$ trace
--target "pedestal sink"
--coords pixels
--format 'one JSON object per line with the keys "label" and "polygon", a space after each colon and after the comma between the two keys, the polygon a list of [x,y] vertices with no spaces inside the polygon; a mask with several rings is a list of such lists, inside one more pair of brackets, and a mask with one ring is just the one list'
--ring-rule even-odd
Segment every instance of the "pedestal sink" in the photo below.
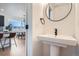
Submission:
{"label": "pedestal sink", "polygon": [[45,44],[49,44],[50,46],[50,56],[58,56],[59,54],[59,48],[62,47],[72,46],[76,46],[77,42],[77,40],[71,36],[61,35],[56,36],[52,35],[39,35],[38,38],[41,42]]}

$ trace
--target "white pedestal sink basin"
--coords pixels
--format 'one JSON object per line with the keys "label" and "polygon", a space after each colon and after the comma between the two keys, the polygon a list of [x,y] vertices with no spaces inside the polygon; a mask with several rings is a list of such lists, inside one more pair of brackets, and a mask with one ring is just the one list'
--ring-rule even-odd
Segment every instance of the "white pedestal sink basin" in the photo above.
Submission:
{"label": "white pedestal sink basin", "polygon": [[56,36],[52,35],[39,35],[38,38],[42,43],[46,44],[50,44],[50,56],[55,56],[59,55],[59,48],[62,47],[72,46],[76,46],[77,42],[77,40],[71,36],[60,35]]}

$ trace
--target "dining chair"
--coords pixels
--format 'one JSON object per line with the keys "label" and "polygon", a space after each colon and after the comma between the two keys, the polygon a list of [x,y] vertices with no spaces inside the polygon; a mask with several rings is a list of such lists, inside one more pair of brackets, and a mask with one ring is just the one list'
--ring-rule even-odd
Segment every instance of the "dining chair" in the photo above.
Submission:
{"label": "dining chair", "polygon": [[2,44],[2,40],[1,40],[3,37],[3,33],[0,33],[0,43],[3,51],[4,49],[4,45]]}
{"label": "dining chair", "polygon": [[[5,37],[5,41],[6,43],[6,39],[12,40],[10,39],[14,38],[15,45],[17,46],[15,38],[16,34],[17,33],[13,32],[11,34],[10,32],[8,37]],[[10,41],[10,45],[11,47],[11,43]]]}
{"label": "dining chair", "polygon": [[19,38],[23,39],[25,36],[25,32],[20,32],[17,34],[18,40]]}

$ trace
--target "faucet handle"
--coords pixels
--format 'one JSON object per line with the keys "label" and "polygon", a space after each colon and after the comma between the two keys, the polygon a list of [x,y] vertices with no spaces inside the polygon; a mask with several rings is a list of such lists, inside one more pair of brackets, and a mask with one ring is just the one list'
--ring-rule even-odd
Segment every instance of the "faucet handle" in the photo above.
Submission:
{"label": "faucet handle", "polygon": [[57,32],[57,28],[55,28],[55,35],[56,37],[58,33]]}

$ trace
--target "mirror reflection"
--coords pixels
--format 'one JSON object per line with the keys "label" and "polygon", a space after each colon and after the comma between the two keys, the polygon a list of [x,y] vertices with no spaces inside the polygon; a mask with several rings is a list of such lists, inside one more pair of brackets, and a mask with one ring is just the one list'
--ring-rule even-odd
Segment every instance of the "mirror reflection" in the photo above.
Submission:
{"label": "mirror reflection", "polygon": [[72,9],[72,4],[70,3],[50,3],[48,4],[47,5],[45,11],[45,16],[50,20],[55,22],[65,19],[70,13]]}

